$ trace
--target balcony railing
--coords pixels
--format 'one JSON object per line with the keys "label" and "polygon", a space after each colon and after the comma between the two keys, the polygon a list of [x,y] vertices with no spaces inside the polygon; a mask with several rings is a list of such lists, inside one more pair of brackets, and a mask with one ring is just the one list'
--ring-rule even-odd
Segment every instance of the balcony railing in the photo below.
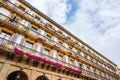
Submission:
{"label": "balcony railing", "polygon": [[[61,63],[61,64],[72,68],[75,69],[81,70],[81,68],[76,66],[72,64],[67,63],[58,59],[51,56],[45,54],[41,52],[35,51],[37,50],[31,49],[29,48],[24,46],[12,41],[8,40],[4,38],[1,38],[0,36],[0,47],[2,47],[3,48],[4,46],[4,49],[11,50],[9,51],[14,51],[15,48],[19,48],[19,49],[24,51],[25,52],[30,53],[28,54],[32,53],[37,56],[39,56],[40,56],[49,60],[51,60],[55,62]],[[39,52],[39,55],[38,54]]]}
{"label": "balcony railing", "polygon": [[[66,49],[67,51],[69,51],[73,53],[78,54],[72,51],[72,50],[65,47],[59,43],[56,42],[52,40],[46,36],[39,34],[39,33],[31,29],[31,28],[28,28],[28,33],[29,33],[29,31],[31,31],[34,32],[36,35],[41,35],[42,37],[44,37],[49,44],[53,44],[53,43],[57,44],[60,48],[65,50]],[[11,22],[9,21],[10,18],[8,16],[6,16],[4,14],[0,13],[0,16],[1,18],[0,19],[10,24],[10,25],[13,25],[13,27],[20,28],[19,26],[22,26],[24,28],[28,27],[24,25],[25,25],[18,22],[17,23],[13,21],[13,22]],[[102,67],[101,65],[99,65],[91,61],[85,57],[83,57],[83,56],[79,55],[79,58],[81,58],[82,60],[85,60],[91,64],[95,65],[103,69],[106,70],[105,68]],[[114,75],[118,76],[114,72]],[[106,71],[111,72],[109,70]],[[33,34],[33,36],[36,36]],[[7,19],[8,21],[6,21]],[[31,32],[30,34],[32,34]],[[20,25],[18,26],[18,25]],[[101,66],[101,67],[100,66]],[[113,73],[112,73],[113,74]]]}

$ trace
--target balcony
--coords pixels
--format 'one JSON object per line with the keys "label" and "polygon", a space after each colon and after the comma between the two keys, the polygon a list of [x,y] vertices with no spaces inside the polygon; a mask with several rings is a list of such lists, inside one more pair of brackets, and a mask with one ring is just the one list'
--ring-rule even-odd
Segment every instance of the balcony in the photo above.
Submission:
{"label": "balcony", "polygon": [[[40,52],[34,50],[24,46],[11,41],[4,38],[1,38],[0,36],[0,49],[2,50],[11,52],[11,54],[14,54],[21,57],[28,58],[30,60],[36,61],[42,63],[55,67],[59,69],[60,69],[70,72],[68,73],[73,73],[78,75],[82,75],[80,74],[82,73],[80,67],[78,67],[74,65],[70,64],[55,58]],[[38,54],[39,52],[39,56]]]}

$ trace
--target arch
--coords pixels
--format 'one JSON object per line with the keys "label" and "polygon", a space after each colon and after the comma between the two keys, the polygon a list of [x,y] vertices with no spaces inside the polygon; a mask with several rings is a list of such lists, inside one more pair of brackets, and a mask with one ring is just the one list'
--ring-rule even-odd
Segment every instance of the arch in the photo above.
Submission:
{"label": "arch", "polygon": [[49,80],[46,76],[42,75],[43,76],[39,76],[36,80]]}
{"label": "arch", "polygon": [[10,73],[7,78],[6,80],[28,80],[28,77],[26,73],[22,71],[15,71],[11,73]]}

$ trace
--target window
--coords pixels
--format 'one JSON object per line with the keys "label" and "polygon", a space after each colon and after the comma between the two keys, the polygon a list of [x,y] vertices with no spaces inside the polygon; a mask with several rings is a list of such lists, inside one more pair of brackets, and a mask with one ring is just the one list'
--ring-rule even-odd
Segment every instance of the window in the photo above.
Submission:
{"label": "window", "polygon": [[14,47],[18,47],[19,48],[23,47],[23,46],[25,42],[26,41],[24,36],[17,33],[15,34],[13,34],[11,41],[14,43],[11,43],[10,48],[13,49]]}
{"label": "window", "polygon": [[74,63],[77,69],[80,70],[80,65],[78,61],[76,60],[74,60]]}
{"label": "window", "polygon": [[51,42],[51,38],[48,34],[46,37],[46,41],[50,43]]}
{"label": "window", "polygon": [[58,39],[57,38],[53,36],[52,39],[54,41],[57,43],[59,43]]}
{"label": "window", "polygon": [[104,73],[102,71],[101,73],[104,78]]}
{"label": "window", "polygon": [[0,33],[0,37],[5,39],[8,40],[9,40],[10,36],[8,33],[2,32]]}
{"label": "window", "polygon": [[23,9],[23,7],[19,5],[19,8],[17,8],[20,13],[24,13],[25,9],[24,7]]}
{"label": "window", "polygon": [[82,44],[79,42],[78,44],[80,48],[82,48]]}
{"label": "window", "polygon": [[8,41],[6,41],[10,39],[10,35],[6,33],[2,32],[0,34],[0,45],[4,45],[5,46],[6,45]]}
{"label": "window", "polygon": [[45,36],[46,36],[46,32],[44,30],[40,29],[38,29],[39,36],[42,36],[40,35]]}
{"label": "window", "polygon": [[13,25],[14,26],[16,26],[18,24],[19,20],[19,18],[15,15],[17,14],[13,14],[9,20],[9,23]]}
{"label": "window", "polygon": [[108,74],[106,72],[106,78],[108,78]]}
{"label": "window", "polygon": [[84,69],[87,70],[88,70],[87,65],[85,64],[83,64]]}
{"label": "window", "polygon": [[93,59],[93,62],[96,63],[96,61],[97,60]]}
{"label": "window", "polygon": [[31,34],[36,36],[36,34],[37,30],[35,28],[31,27],[30,30],[30,32]]}
{"label": "window", "polygon": [[55,63],[57,58],[58,60],[58,54],[56,50],[52,50],[51,53],[52,58],[53,56],[53,60]]}
{"label": "window", "polygon": [[31,43],[27,42],[26,41],[24,50],[29,53],[31,53],[32,45]]}
{"label": "window", "polygon": [[69,64],[72,65],[72,60],[69,60]]}
{"label": "window", "polygon": [[35,17],[35,13],[32,11],[30,11],[31,18],[34,19]]}
{"label": "window", "polygon": [[89,48],[85,47],[85,50],[88,51],[88,49]]}
{"label": "window", "polygon": [[67,43],[63,43],[64,47],[67,48],[68,48],[68,44]]}
{"label": "window", "polygon": [[39,53],[44,51],[44,48],[42,44],[36,43],[34,45],[34,50],[35,50],[37,55],[40,55],[42,53]]}
{"label": "window", "polygon": [[27,29],[31,28],[31,23],[25,20],[22,20],[22,24],[25,25],[20,27],[21,28],[29,28]]}
{"label": "window", "polygon": [[73,51],[76,56],[78,53],[76,49],[77,48],[72,48],[72,52]]}
{"label": "window", "polygon": [[46,24],[47,22],[47,20],[43,18],[42,17],[41,21]]}
{"label": "window", "polygon": [[89,56],[86,57],[88,58],[86,59],[91,60],[91,57]]}
{"label": "window", "polygon": [[30,17],[31,19],[31,13],[30,15],[31,11],[28,7],[25,11],[26,12],[26,16]]}
{"label": "window", "polygon": [[82,52],[80,52],[81,56],[85,57],[85,54]]}
{"label": "window", "polygon": [[49,59],[48,55],[49,53],[49,51],[45,49],[43,50],[43,54],[46,54],[43,56],[47,59]]}
{"label": "window", "polygon": [[75,66],[79,67],[79,62],[76,60],[74,60],[74,62]]}
{"label": "window", "polygon": [[90,71],[93,72],[94,72],[93,68],[94,67],[90,66]]}
{"label": "window", "polygon": [[69,61],[69,66],[73,68],[72,63],[74,61],[70,60]]}
{"label": "window", "polygon": [[64,57],[64,61],[66,62],[66,66],[68,66],[67,62],[68,64],[69,62],[69,58],[66,54]]}
{"label": "window", "polygon": [[58,55],[58,62],[62,64],[62,56]]}
{"label": "window", "polygon": [[[13,7],[17,6],[18,8],[19,4],[17,1],[12,1],[12,0],[11,1],[15,6]],[[8,1],[10,0],[6,0]]]}
{"label": "window", "polygon": [[56,31],[58,31],[58,28],[55,26],[52,28]]}
{"label": "window", "polygon": [[99,76],[99,72],[98,69],[96,69],[96,72]]}
{"label": "window", "polygon": [[25,37],[24,36],[17,33],[13,35],[11,41],[12,41],[18,44],[23,45],[24,45],[25,41]]}

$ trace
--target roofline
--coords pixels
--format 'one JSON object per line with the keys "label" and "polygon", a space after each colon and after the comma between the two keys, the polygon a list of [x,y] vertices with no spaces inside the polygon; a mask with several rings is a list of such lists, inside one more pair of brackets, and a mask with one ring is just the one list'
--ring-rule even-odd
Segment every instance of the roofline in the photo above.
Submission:
{"label": "roofline", "polygon": [[70,32],[63,27],[59,24],[55,22],[55,21],[48,17],[43,13],[31,5],[31,4],[24,0],[17,0],[19,1],[27,6],[40,15],[52,23],[54,23],[54,25],[66,32],[66,33],[70,35],[74,38],[82,43],[95,52],[99,55],[106,59],[110,62],[116,66],[118,66],[116,64],[101,54],[93,48],[83,41],[81,40]]}

